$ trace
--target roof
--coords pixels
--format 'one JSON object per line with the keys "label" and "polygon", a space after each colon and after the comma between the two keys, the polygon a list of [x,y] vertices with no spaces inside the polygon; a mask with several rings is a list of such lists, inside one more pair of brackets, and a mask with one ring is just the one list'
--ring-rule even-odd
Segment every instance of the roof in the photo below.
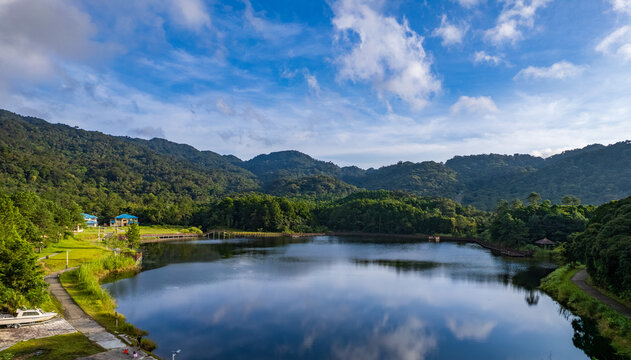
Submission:
{"label": "roof", "polygon": [[137,217],[132,215],[126,214],[122,214],[118,216],[114,219],[138,219]]}
{"label": "roof", "polygon": [[85,213],[81,213],[81,215],[85,218],[83,219],[94,218],[96,219],[98,217],[96,216]]}
{"label": "roof", "polygon": [[555,243],[555,242],[550,240],[546,238],[545,238],[535,241],[535,244],[544,245],[554,245]]}

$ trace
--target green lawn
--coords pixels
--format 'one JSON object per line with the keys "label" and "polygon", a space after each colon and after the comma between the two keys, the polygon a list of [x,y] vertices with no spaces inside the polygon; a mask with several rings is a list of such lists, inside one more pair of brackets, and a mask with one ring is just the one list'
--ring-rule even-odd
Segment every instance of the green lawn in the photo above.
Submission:
{"label": "green lawn", "polygon": [[104,349],[90,341],[87,337],[80,333],[72,333],[74,334],[61,335],[38,339],[34,339],[17,343],[13,346],[5,350],[0,352],[0,360],[11,359],[48,360],[70,360],[102,352]]}
{"label": "green lawn", "polygon": [[40,257],[42,257],[48,254],[58,253],[40,261],[40,262],[44,264],[45,269],[48,273],[60,271],[66,267],[66,250],[68,253],[68,266],[71,267],[77,266],[85,262],[95,260],[109,252],[106,248],[92,241],[85,241],[72,238],[67,238],[46,248]]}

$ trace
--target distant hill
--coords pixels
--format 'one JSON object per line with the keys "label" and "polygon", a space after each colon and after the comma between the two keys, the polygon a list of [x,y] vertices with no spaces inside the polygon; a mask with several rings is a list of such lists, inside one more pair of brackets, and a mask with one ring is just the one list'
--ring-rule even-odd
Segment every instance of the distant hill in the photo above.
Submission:
{"label": "distant hill", "polygon": [[[0,110],[0,188],[10,191],[31,190],[39,193],[54,192],[77,198],[83,207],[108,212],[136,202],[153,202],[157,212],[181,211],[186,201],[201,202],[215,196],[253,191],[265,192],[280,196],[339,197],[362,189],[377,190],[400,190],[417,195],[445,197],[483,209],[493,209],[499,199],[524,199],[532,192],[539,192],[543,198],[558,202],[566,195],[576,196],[586,204],[598,204],[631,195],[631,142],[627,141],[607,146],[596,144],[562,153],[545,159],[528,155],[503,155],[497,154],[457,156],[444,163],[429,161],[417,163],[403,162],[375,169],[364,170],[357,167],[340,167],[333,163],[319,160],[297,151],[283,151],[260,155],[245,162],[232,155],[222,155],[209,151],[200,151],[188,145],[175,143],[162,139],[147,140],[114,136],[74,128]],[[180,204],[174,211],[168,204]]]}
{"label": "distant hill", "polygon": [[[0,112],[0,188],[7,191],[31,190],[40,193],[52,193],[56,196],[71,197],[84,208],[111,216],[122,208],[145,201],[167,201],[172,204],[187,200],[198,201],[207,201],[214,195],[255,190],[259,188],[258,181],[254,175],[211,152],[200,152],[189,146],[176,144],[163,140],[143,140],[112,136],[98,132],[81,130],[66,125],[54,124],[31,117],[24,117],[5,111]],[[157,199],[144,198],[150,194],[156,195]],[[168,203],[160,206],[166,209]]]}

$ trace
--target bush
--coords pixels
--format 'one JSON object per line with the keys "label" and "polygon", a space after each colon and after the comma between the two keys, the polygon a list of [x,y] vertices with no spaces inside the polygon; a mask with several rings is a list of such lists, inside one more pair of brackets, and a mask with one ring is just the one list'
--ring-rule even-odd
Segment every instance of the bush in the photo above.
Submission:
{"label": "bush", "polygon": [[146,338],[143,338],[141,342],[141,343],[140,347],[145,350],[151,352],[157,348],[157,344],[151,340]]}

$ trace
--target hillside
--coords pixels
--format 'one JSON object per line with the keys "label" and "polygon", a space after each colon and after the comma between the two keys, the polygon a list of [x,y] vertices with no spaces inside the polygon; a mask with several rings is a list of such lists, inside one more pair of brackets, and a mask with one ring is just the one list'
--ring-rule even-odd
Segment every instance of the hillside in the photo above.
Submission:
{"label": "hillside", "polygon": [[[39,119],[21,116],[5,111],[0,112],[0,188],[7,191],[28,190],[40,193],[53,192],[55,197],[64,196],[74,199],[81,207],[110,216],[124,208],[147,201],[160,201],[164,206],[185,201],[207,201],[213,195],[259,189],[256,178],[245,170],[237,167],[208,153],[202,153],[197,160],[192,154],[198,152],[191,147],[170,143],[163,140],[149,141],[107,135],[97,132],[82,130],[59,124],[51,124]],[[144,198],[150,193],[156,196],[149,199]]]}
{"label": "hillside", "polygon": [[8,191],[27,190],[43,193],[65,194],[69,198],[78,198],[78,203],[84,208],[109,214],[136,204],[151,203],[157,213],[166,214],[167,208],[173,213],[220,195],[256,191],[261,191],[280,196],[337,197],[352,193],[360,189],[379,190],[400,190],[417,195],[447,197],[466,205],[471,204],[480,209],[493,209],[500,199],[525,199],[532,192],[539,192],[543,198],[558,202],[566,195],[577,196],[585,204],[598,204],[631,195],[631,141],[605,146],[597,144],[565,152],[545,159],[528,155],[501,155],[497,154],[457,156],[443,163],[428,161],[419,163],[403,162],[375,169],[364,170],[357,167],[340,167],[333,163],[318,160],[297,151],[283,151],[260,155],[245,162],[232,155],[222,155],[209,151],[200,151],[188,145],[175,143],[162,139],[147,140],[107,135],[103,133],[78,129],[0,110],[0,188]]}
{"label": "hillside", "polygon": [[607,146],[598,145],[570,151],[547,159],[536,169],[494,177],[482,182],[470,185],[463,197],[463,202],[481,208],[488,209],[493,207],[499,199],[511,199],[518,198],[525,200],[529,193],[534,191],[540,193],[543,198],[559,203],[563,196],[572,195],[581,199],[584,204],[591,204],[598,205],[616,199],[622,198],[631,194],[631,142],[627,141]]}

